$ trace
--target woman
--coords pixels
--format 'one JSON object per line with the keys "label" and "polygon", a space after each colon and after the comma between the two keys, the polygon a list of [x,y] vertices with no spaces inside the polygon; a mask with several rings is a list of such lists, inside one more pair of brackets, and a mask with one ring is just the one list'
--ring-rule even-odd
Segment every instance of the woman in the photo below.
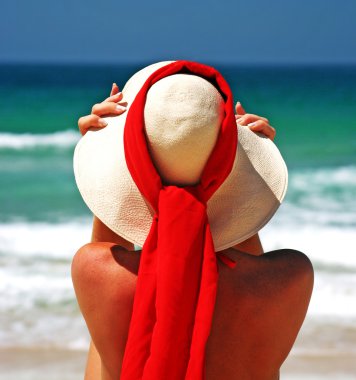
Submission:
{"label": "woman", "polygon": [[[263,254],[263,250],[256,230],[254,234],[238,244],[230,244],[228,248],[221,251],[217,262],[219,275],[217,286],[216,300],[210,333],[205,349],[205,371],[206,379],[259,379],[270,380],[279,378],[279,369],[293,345],[306,313],[313,285],[313,272],[310,262],[305,255],[299,252],[285,249]],[[137,280],[138,269],[140,265],[141,251],[133,251],[133,244],[107,227],[95,216],[93,228],[92,243],[81,248],[77,253],[73,261],[72,274],[78,301],[92,338],[86,375],[86,379],[116,379],[120,376],[124,354],[127,344]],[[106,122],[100,117],[107,115],[118,115],[125,112],[122,94],[118,93],[118,88],[114,84],[110,98],[100,104],[93,107],[92,114],[79,120],[79,127],[83,135],[88,129],[104,127]],[[250,129],[273,139],[275,132],[266,119],[245,113],[239,102],[236,107],[236,120],[239,125],[248,125]],[[184,103],[179,103],[178,110],[184,107]]]}

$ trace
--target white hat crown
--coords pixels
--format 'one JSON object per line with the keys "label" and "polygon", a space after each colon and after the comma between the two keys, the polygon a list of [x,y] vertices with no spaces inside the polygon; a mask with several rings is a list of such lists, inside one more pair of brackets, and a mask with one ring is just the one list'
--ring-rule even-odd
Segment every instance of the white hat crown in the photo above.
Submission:
{"label": "white hat crown", "polygon": [[164,183],[179,185],[193,185],[199,182],[200,175],[216,143],[222,121],[224,117],[224,101],[218,90],[208,81],[200,77],[187,74],[176,74],[164,78],[155,83],[149,90],[147,95],[144,113],[145,125],[149,149],[154,163]]}

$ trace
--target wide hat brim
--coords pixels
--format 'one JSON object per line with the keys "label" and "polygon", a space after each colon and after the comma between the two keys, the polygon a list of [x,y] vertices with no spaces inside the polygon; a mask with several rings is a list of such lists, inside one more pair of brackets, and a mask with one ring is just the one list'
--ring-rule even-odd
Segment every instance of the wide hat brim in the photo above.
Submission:
{"label": "wide hat brim", "polygon": [[[207,212],[216,252],[226,249],[247,239],[259,231],[272,217],[282,202],[287,189],[288,175],[285,163],[279,151],[273,142],[265,136],[250,131],[247,126],[238,126],[238,144],[235,161],[231,172],[225,181],[207,203]],[[109,126],[100,130],[87,132],[77,144],[74,155],[74,173],[78,188],[85,202],[94,215],[113,231],[127,240],[141,247],[145,241],[151,226],[153,213],[151,207],[142,196],[132,178],[126,164],[124,149],[123,135],[127,111],[122,115],[106,118]],[[128,104],[128,108],[145,81],[154,71],[171,62],[161,62],[145,68],[137,73],[128,81],[123,90],[124,99]]]}

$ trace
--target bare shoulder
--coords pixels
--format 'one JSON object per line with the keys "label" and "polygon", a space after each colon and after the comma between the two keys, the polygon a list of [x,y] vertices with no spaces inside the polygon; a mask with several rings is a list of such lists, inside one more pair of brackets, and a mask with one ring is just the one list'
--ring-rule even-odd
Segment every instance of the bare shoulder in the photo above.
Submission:
{"label": "bare shoulder", "polygon": [[257,257],[264,261],[266,265],[270,265],[273,270],[278,270],[284,269],[288,275],[300,275],[309,276],[313,277],[313,267],[311,262],[307,255],[299,251],[291,249],[278,249],[280,250],[271,251]]}
{"label": "bare shoulder", "polygon": [[131,303],[135,291],[137,274],[140,260],[140,255],[136,252],[129,251],[121,247],[114,243],[104,242],[88,243],[80,248],[74,256],[72,263],[72,278],[77,298],[81,309],[91,310],[91,306],[96,307],[107,299],[121,299]]}
{"label": "bare shoulder", "polygon": [[279,291],[281,295],[287,298],[286,303],[291,302],[296,306],[300,305],[304,312],[308,306],[312,291],[314,282],[314,272],[312,264],[308,257],[303,253],[299,251],[290,249],[282,249],[266,253],[260,257],[262,264],[260,271],[265,271],[266,280],[272,285],[269,289],[267,286],[267,291],[275,292]]}
{"label": "bare shoulder", "polygon": [[83,245],[74,255],[72,262],[72,271],[81,268],[84,270],[88,270],[93,269],[98,266],[104,267],[119,266],[127,269],[128,271],[133,272],[137,275],[140,258],[140,251],[130,251],[115,243],[109,242],[94,242]]}
{"label": "bare shoulder", "polygon": [[[299,329],[304,319],[309,303],[312,292],[314,280],[314,274],[313,267],[308,257],[301,252],[289,248],[269,252],[259,256],[255,256],[238,252],[227,252],[237,262],[236,267],[232,270],[223,265],[219,267],[220,274],[219,278],[221,290],[228,291],[233,299],[238,300],[240,307],[244,304],[249,312],[254,308],[259,311],[262,304],[263,314],[266,321],[270,315],[272,321],[292,326],[292,320],[295,319],[295,329]],[[258,311],[255,315],[259,315]]]}
{"label": "bare shoulder", "polygon": [[282,249],[268,252],[260,256],[254,256],[229,249],[225,252],[229,257],[236,261],[237,265],[233,270],[228,271],[226,267],[220,266],[219,270],[223,273],[223,277],[228,277],[231,285],[241,289],[250,296],[255,292],[258,292],[259,296],[273,294],[275,296],[294,289],[309,292],[312,290],[314,274],[311,262],[305,254],[299,251],[290,249]]}
{"label": "bare shoulder", "polygon": [[[287,249],[270,252],[260,256],[255,256],[235,251],[231,249],[224,252],[237,263],[233,269],[219,263],[219,277],[218,290],[212,332],[208,343],[207,358],[208,368],[212,373],[211,379],[215,379],[220,374],[224,374],[221,378],[238,379],[277,379],[279,369],[292,347],[304,320],[308,307],[313,286],[313,270],[310,260],[303,253],[293,250]],[[217,361],[222,364],[216,366]]]}

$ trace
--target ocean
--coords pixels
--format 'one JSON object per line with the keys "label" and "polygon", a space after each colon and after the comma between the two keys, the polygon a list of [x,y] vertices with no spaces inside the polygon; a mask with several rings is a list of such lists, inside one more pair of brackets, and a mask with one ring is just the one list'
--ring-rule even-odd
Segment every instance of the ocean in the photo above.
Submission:
{"label": "ocean", "polygon": [[[82,379],[85,353],[89,338],[75,299],[70,277],[71,258],[79,247],[90,240],[92,216],[84,204],[76,188],[72,166],[73,149],[80,137],[77,128],[78,117],[89,113],[92,105],[108,96],[113,81],[122,87],[128,77],[144,65],[89,66],[81,65],[0,65],[0,354],[7,362],[0,360],[0,379]],[[315,268],[315,287],[307,317],[291,354],[282,369],[282,379],[308,379],[356,379],[356,97],[356,66],[263,67],[217,66],[231,85],[236,101],[240,100],[247,112],[266,116],[277,131],[276,142],[289,167],[289,187],[285,201],[273,219],[260,233],[266,251],[285,247],[301,250],[309,256]],[[56,375],[52,369],[60,363],[63,369]],[[45,360],[53,365],[44,370],[43,364]]]}

